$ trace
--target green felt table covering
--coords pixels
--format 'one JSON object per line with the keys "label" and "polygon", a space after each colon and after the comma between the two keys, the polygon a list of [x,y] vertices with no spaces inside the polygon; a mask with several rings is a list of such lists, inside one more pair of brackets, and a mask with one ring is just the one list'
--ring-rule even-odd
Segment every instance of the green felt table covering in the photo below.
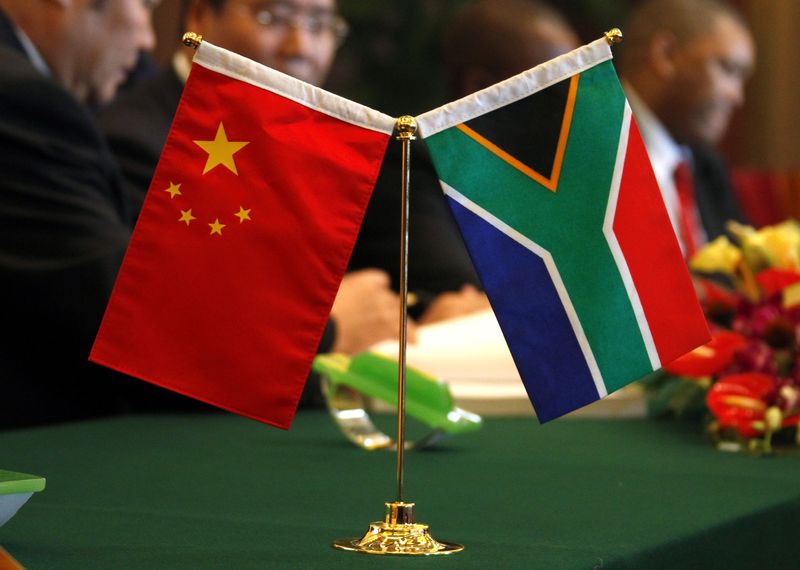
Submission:
{"label": "green felt table covering", "polygon": [[300,412],[288,433],[228,414],[179,415],[127,417],[0,433],[0,457],[4,468],[45,476],[48,486],[0,531],[0,543],[27,568],[463,568],[800,568],[800,455],[760,458],[720,453],[703,440],[696,425],[649,421],[557,421],[542,427],[530,418],[486,419],[483,430],[451,439],[435,449],[406,455],[406,500],[416,502],[417,521],[429,524],[434,538],[465,544],[463,553],[433,558],[373,556],[336,551],[329,545],[336,538],[361,536],[369,523],[383,518],[383,502],[395,500],[395,455],[387,452],[366,452],[346,443],[325,412]]}

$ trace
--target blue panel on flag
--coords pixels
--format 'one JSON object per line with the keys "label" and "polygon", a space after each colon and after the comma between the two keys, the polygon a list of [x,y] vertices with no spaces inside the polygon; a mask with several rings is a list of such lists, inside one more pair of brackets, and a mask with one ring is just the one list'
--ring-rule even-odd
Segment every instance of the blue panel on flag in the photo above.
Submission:
{"label": "blue panel on flag", "polygon": [[457,202],[447,197],[464,237],[465,242],[487,293],[519,372],[540,421],[544,423],[600,398],[564,308],[543,260],[532,252],[501,232]]}

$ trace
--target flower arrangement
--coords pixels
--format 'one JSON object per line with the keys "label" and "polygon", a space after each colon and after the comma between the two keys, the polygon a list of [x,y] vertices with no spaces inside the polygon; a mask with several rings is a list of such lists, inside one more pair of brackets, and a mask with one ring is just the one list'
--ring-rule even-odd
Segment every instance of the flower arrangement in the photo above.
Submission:
{"label": "flower arrangement", "polygon": [[701,303],[712,331],[712,341],[667,365],[660,375],[647,381],[651,413],[655,415],[671,414],[682,416],[710,415],[709,432],[721,449],[771,453],[774,443],[800,444],[800,256],[800,224],[790,221],[758,230],[732,222],[728,228],[735,241],[722,236],[701,249],[689,262]]}

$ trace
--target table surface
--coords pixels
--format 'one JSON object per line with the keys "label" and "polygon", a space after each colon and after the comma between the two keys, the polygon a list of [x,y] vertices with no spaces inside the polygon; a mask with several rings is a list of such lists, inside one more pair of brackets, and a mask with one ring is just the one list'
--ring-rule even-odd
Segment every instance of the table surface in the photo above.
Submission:
{"label": "table surface", "polygon": [[800,454],[760,458],[718,452],[703,438],[697,425],[640,420],[558,421],[542,426],[529,418],[489,418],[481,431],[449,440],[434,449],[406,454],[406,500],[416,502],[417,521],[430,525],[434,538],[465,544],[464,552],[438,558],[377,556],[337,551],[329,546],[335,538],[362,536],[370,522],[383,519],[383,502],[396,499],[395,454],[363,451],[345,442],[325,412],[300,412],[288,433],[228,414],[133,416],[0,433],[0,468],[46,476],[47,488],[36,495],[0,531],[0,544],[28,568],[376,568],[436,566],[455,568],[799,568],[800,552],[796,548],[800,517]]}

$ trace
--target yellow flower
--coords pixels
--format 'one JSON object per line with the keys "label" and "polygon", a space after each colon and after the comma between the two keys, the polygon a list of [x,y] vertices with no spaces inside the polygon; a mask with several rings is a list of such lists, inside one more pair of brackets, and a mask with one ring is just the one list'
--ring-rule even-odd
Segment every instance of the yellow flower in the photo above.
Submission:
{"label": "yellow flower", "polygon": [[726,236],[722,236],[709,243],[698,251],[691,259],[688,266],[693,270],[703,273],[720,273],[733,276],[742,258],[742,252],[728,240]]}
{"label": "yellow flower", "polygon": [[766,227],[743,237],[742,244],[747,260],[753,259],[754,265],[783,269],[800,270],[800,225],[793,221],[788,221],[777,225]]}

